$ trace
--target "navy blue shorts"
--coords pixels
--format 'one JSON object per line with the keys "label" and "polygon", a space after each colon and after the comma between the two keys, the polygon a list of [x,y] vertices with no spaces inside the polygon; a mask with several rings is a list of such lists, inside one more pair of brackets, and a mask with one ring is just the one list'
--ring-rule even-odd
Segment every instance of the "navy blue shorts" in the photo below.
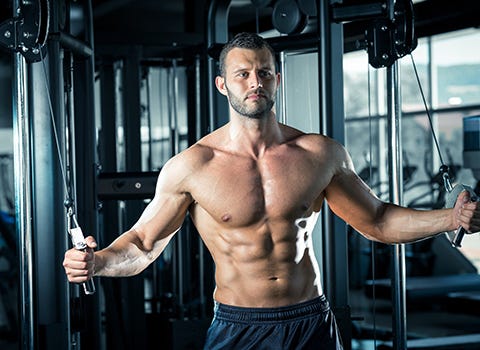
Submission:
{"label": "navy blue shorts", "polygon": [[325,297],[321,296],[306,302],[278,308],[252,308],[238,307],[215,303],[214,316],[212,323],[207,333],[207,337],[204,349],[209,350],[223,349],[251,350],[305,350],[309,349],[330,350],[342,350],[343,348],[334,316]]}

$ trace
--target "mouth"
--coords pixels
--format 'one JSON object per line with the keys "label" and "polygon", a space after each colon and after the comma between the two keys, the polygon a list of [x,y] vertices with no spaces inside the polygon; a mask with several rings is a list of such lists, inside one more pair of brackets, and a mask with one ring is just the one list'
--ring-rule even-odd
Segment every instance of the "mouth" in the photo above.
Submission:
{"label": "mouth", "polygon": [[259,100],[261,98],[266,98],[266,95],[265,95],[259,91],[258,91],[251,93],[247,95],[246,100]]}

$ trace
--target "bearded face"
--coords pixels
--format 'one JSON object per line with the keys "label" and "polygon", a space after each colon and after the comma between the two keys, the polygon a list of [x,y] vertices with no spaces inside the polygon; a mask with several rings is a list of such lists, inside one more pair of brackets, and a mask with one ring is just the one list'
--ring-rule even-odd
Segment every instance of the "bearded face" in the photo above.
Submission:
{"label": "bearded face", "polygon": [[232,111],[241,116],[254,119],[261,119],[269,116],[274,105],[274,101],[280,77],[278,73],[275,73],[275,67],[274,58],[269,50],[265,48],[256,50],[235,48],[227,54],[225,61],[225,71],[224,76],[217,77],[216,83],[218,88],[221,93],[227,96]]}
{"label": "bearded face", "polygon": [[272,94],[260,87],[243,95],[237,95],[225,85],[230,104],[233,109],[239,114],[248,118],[258,119],[262,119],[264,116],[268,116],[274,104],[274,100]]}

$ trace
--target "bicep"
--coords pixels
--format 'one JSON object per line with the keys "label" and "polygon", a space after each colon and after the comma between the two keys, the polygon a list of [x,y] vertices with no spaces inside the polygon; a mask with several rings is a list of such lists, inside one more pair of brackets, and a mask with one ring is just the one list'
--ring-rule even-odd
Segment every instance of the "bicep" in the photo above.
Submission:
{"label": "bicep", "polygon": [[164,167],[159,176],[157,183],[155,196],[145,209],[139,219],[132,228],[143,242],[146,247],[153,245],[157,241],[167,238],[177,231],[181,226],[186,215],[188,209],[193,200],[191,196],[183,187],[183,183],[181,173],[177,167],[169,165]]}
{"label": "bicep", "polygon": [[386,207],[384,202],[379,199],[372,191],[351,168],[342,168],[339,172],[334,175],[331,180],[325,191],[325,197],[330,207],[334,213],[360,232],[370,238],[378,237],[382,214]]}
{"label": "bicep", "polygon": [[164,238],[176,232],[181,227],[190,203],[186,195],[179,195],[163,194],[155,197],[148,205],[139,219],[132,228],[133,230],[137,231],[141,238],[147,242],[154,242]]}

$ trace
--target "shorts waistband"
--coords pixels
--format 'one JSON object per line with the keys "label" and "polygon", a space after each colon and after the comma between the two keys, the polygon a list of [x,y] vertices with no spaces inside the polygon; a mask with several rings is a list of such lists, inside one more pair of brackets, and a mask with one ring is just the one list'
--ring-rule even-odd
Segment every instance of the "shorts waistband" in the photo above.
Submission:
{"label": "shorts waistband", "polygon": [[331,310],[325,295],[320,296],[305,302],[286,306],[270,308],[255,308],[231,306],[215,302],[214,314],[215,319],[233,322],[273,322],[284,321],[311,316],[319,313],[323,313]]}

